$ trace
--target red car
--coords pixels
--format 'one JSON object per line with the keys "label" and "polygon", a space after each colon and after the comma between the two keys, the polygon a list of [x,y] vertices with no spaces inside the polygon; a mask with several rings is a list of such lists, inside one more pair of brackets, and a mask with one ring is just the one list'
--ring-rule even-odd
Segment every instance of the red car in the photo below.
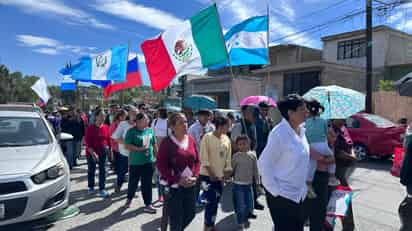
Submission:
{"label": "red car", "polygon": [[382,158],[389,157],[393,154],[394,148],[402,146],[402,143],[406,128],[405,126],[398,125],[384,118],[377,115],[364,113],[359,113],[350,117],[346,122],[349,132],[353,140],[355,153],[359,160],[364,160],[371,156],[381,157]]}

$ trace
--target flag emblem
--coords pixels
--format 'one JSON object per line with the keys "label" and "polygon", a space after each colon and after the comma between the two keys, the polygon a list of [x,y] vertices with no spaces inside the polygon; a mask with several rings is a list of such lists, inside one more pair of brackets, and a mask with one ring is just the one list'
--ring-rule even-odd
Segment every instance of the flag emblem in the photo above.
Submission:
{"label": "flag emblem", "polygon": [[106,66],[107,62],[107,56],[105,55],[100,55],[96,56],[96,65],[97,67],[101,67],[104,68]]}
{"label": "flag emblem", "polygon": [[173,56],[178,60],[182,62],[186,62],[187,61],[191,58],[193,49],[192,45],[187,42],[184,40],[181,39],[175,42],[174,51]]}

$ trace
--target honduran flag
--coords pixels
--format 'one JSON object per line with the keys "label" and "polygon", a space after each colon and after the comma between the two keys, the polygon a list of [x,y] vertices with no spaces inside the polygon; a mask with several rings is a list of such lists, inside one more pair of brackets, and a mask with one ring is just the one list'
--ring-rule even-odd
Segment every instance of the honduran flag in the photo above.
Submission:
{"label": "honduran flag", "polygon": [[136,87],[142,86],[142,81],[141,76],[138,65],[138,58],[136,57],[128,61],[127,69],[126,80],[125,82],[115,83],[110,84],[104,88],[104,97],[107,98],[111,95],[110,94],[120,90],[128,89]]}
{"label": "honduran flag", "polygon": [[[79,63],[71,66],[69,71],[72,79],[76,80],[85,81],[125,81],[126,70],[128,51],[128,46],[117,46],[105,51],[98,54],[91,55],[80,58]],[[66,67],[59,72],[63,74],[68,72]]]}
{"label": "honduran flag", "polygon": [[69,75],[65,75],[62,80],[60,86],[61,91],[75,91],[76,87],[76,81],[72,79],[71,79]]}
{"label": "honduran flag", "polygon": [[145,57],[146,65],[151,82],[151,86],[154,91],[159,91],[167,87],[175,77],[180,76],[198,71],[204,68],[227,60],[227,53],[217,10],[215,3],[184,22],[169,29],[156,38],[147,40],[142,43],[141,48]]}

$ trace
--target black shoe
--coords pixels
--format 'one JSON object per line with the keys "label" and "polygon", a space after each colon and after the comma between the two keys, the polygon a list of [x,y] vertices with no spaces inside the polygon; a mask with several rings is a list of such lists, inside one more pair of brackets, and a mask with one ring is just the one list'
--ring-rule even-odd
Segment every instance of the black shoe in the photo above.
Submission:
{"label": "black shoe", "polygon": [[251,212],[250,214],[249,212],[248,218],[251,219],[257,219],[257,215]]}
{"label": "black shoe", "polygon": [[259,202],[255,202],[255,204],[254,209],[259,210],[264,210],[265,207],[261,204]]}

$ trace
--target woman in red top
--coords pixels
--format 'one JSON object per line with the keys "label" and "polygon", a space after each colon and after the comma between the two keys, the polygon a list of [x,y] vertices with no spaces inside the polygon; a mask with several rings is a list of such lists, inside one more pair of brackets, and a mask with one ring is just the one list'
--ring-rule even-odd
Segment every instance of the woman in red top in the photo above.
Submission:
{"label": "woman in red top", "polygon": [[187,121],[185,115],[181,113],[174,113],[169,119],[169,126],[172,131],[160,144],[157,160],[157,164],[160,174],[161,180],[167,182],[169,189],[166,198],[167,209],[168,211],[171,231],[183,231],[191,222],[195,216],[196,202],[196,192],[195,187],[197,179],[199,175],[200,165],[200,161],[199,156],[194,139],[188,135]]}
{"label": "woman in red top", "polygon": [[[126,118],[127,113],[123,110],[120,110],[120,111],[116,113],[112,123],[109,127],[109,129],[110,137],[112,137],[113,134],[116,130],[120,123],[121,122],[125,120]],[[108,158],[110,159],[116,163],[117,157],[120,153],[119,152],[119,147],[118,143],[115,139],[111,138],[110,138],[110,142],[111,150],[111,156]],[[115,169],[116,171],[117,173],[117,169]]]}
{"label": "woman in red top", "polygon": [[95,193],[94,192],[96,165],[98,162],[99,172],[99,196],[105,198],[109,196],[109,195],[105,189],[106,171],[105,166],[108,153],[109,155],[110,145],[110,138],[109,127],[104,124],[105,115],[101,109],[95,111],[95,123],[91,125],[87,128],[85,137],[86,149],[86,154],[88,166],[88,180],[89,194]]}

